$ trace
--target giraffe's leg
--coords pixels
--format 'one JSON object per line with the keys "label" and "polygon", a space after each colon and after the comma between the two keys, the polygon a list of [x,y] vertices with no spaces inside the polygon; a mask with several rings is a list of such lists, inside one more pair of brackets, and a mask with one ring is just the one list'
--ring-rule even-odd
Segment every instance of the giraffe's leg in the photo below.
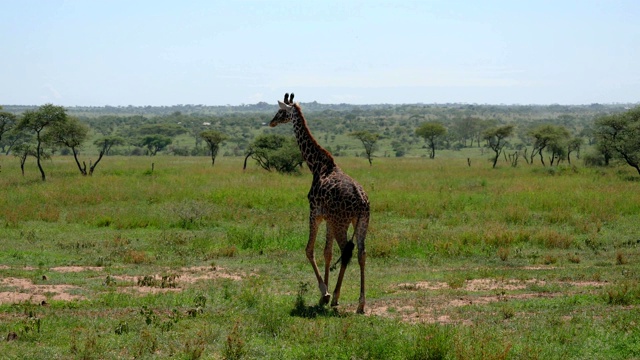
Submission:
{"label": "giraffe's leg", "polygon": [[323,305],[329,302],[330,296],[328,289],[323,280],[320,274],[314,255],[314,248],[319,224],[322,218],[317,217],[312,214],[310,217],[310,230],[308,243],[306,249],[306,255],[313,268],[318,284],[321,295],[320,304]]}
{"label": "giraffe's leg", "polygon": [[[343,279],[347,267],[348,266],[341,262],[338,276],[337,280],[333,294],[333,298],[331,302],[331,306],[337,306],[339,303],[340,292]],[[348,224],[347,227],[336,229],[334,234],[339,245],[341,250],[344,249],[347,243],[347,234]]]}
{"label": "giraffe's leg", "polygon": [[365,300],[365,274],[366,256],[366,252],[363,245],[362,249],[359,245],[358,248],[358,260],[360,268],[360,279],[361,285],[360,290],[360,294],[358,307],[356,312],[360,314],[364,314]]}
{"label": "giraffe's leg", "polygon": [[327,288],[329,288],[329,279],[332,257],[332,252],[333,242],[334,236],[330,225],[327,221],[326,232],[326,241],[324,251],[325,268],[324,279],[324,283]]}
{"label": "giraffe's leg", "polygon": [[358,253],[358,259],[360,270],[360,294],[358,307],[356,312],[360,314],[364,314],[365,300],[365,273],[366,259],[365,240],[368,227],[369,218],[368,214],[359,220],[357,225],[356,230]]}

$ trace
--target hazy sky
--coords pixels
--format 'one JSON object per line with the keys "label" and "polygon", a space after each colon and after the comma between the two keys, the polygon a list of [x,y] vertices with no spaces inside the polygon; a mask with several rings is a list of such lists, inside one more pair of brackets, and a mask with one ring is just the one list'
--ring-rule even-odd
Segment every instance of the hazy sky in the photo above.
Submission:
{"label": "hazy sky", "polygon": [[178,104],[233,105],[263,102],[275,103],[286,92],[295,92],[297,101],[329,103],[403,103],[580,104],[640,101],[640,1],[542,1],[446,1],[426,0],[360,1],[214,0],[208,1],[0,0],[3,15],[0,24],[0,104],[40,105],[49,102],[59,105],[171,105]]}

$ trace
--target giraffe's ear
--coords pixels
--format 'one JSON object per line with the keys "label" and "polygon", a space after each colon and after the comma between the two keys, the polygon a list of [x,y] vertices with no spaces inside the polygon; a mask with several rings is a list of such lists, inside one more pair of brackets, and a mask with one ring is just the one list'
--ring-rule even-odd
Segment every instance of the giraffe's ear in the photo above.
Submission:
{"label": "giraffe's ear", "polygon": [[278,101],[278,102],[280,109],[284,110],[288,110],[287,111],[291,108],[291,106],[286,104],[283,102],[279,100]]}

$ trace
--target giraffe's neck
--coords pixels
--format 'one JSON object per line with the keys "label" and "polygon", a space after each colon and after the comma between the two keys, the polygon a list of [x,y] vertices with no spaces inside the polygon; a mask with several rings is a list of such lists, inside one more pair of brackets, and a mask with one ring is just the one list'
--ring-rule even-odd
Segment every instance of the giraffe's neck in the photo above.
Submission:
{"label": "giraffe's neck", "polygon": [[329,152],[321,146],[318,143],[311,134],[304,117],[299,106],[296,103],[294,106],[292,122],[295,136],[301,152],[308,166],[314,175],[331,171],[336,168],[336,165],[333,158]]}

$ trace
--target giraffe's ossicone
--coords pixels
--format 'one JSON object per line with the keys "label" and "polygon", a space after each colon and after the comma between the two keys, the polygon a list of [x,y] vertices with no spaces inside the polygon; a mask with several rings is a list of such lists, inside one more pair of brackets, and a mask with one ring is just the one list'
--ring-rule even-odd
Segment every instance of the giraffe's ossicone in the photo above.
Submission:
{"label": "giraffe's ossicone", "polygon": [[[366,261],[365,240],[369,223],[370,207],[367,195],[362,186],[340,169],[329,152],[318,144],[311,134],[299,104],[293,102],[294,94],[285,94],[284,101],[278,101],[280,109],[270,123],[271,127],[290,122],[293,124],[294,133],[302,155],[313,175],[312,185],[308,195],[310,207],[310,229],[306,252],[315,274],[321,295],[320,304],[327,304],[331,298],[331,306],[337,306],[344,274],[354,249],[357,248],[357,256],[360,269],[360,294],[357,312],[364,313],[365,301],[365,269]],[[326,241],[324,251],[325,268],[323,279],[315,261],[314,248],[319,225],[323,220],[326,221]],[[340,268],[332,299],[329,293],[329,279],[332,257],[332,247],[335,239],[341,251]],[[351,224],[354,229],[352,237],[348,238],[348,229]]]}

